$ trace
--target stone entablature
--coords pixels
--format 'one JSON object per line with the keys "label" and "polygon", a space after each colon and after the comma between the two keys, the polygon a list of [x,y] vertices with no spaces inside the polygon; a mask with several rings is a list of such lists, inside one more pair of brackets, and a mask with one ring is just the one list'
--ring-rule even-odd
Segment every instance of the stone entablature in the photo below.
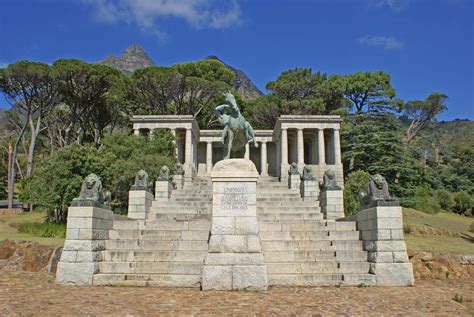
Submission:
{"label": "stone entablature", "polygon": [[[287,182],[289,166],[292,162],[296,162],[301,172],[304,166],[309,166],[312,170],[318,181],[322,180],[323,175],[326,170],[333,170],[339,183],[343,184],[339,130],[342,120],[340,116],[326,115],[284,115],[279,117],[273,130],[255,130],[258,149],[248,142],[246,149],[245,158],[252,160],[257,167],[259,174],[263,176],[278,176],[283,181]],[[222,147],[220,130],[200,130],[196,121],[191,115],[137,115],[132,118],[133,128],[136,135],[143,133],[153,136],[153,129],[170,129],[176,137],[178,161],[183,164],[186,177],[192,177],[197,174],[204,175],[209,175],[214,165],[222,159]]]}

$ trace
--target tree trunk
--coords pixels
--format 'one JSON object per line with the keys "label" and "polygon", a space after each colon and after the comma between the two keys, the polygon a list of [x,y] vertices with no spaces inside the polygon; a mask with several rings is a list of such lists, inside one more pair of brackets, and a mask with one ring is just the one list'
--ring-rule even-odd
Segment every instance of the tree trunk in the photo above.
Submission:
{"label": "tree trunk", "polygon": [[27,164],[26,177],[31,176],[33,167],[34,153],[36,144],[36,140],[39,133],[41,122],[41,114],[39,114],[37,119],[36,126],[32,118],[30,118],[29,123],[30,124],[31,136],[30,145],[28,153],[28,160]]}
{"label": "tree trunk", "polygon": [[13,140],[11,136],[10,135],[8,142],[8,149],[7,147],[8,155],[8,202],[8,208],[12,208],[13,202],[13,198],[11,202],[10,201],[10,190],[11,192],[10,185],[10,180],[12,179],[13,167],[14,163],[13,156]]}

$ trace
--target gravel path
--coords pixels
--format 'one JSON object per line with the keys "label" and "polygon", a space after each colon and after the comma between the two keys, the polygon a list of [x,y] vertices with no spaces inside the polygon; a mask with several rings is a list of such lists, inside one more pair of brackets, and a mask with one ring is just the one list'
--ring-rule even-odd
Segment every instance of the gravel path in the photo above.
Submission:
{"label": "gravel path", "polygon": [[[162,314],[171,315],[316,315],[349,315],[353,316],[382,315],[394,315],[405,316],[410,315],[469,316],[474,313],[474,280],[452,281],[418,281],[416,286],[400,288],[378,287],[359,288],[355,287],[281,288],[272,288],[264,293],[212,291],[203,292],[189,289],[170,289],[123,287],[77,287],[58,285],[54,283],[54,276],[46,273],[33,273],[0,271],[0,316],[31,315],[35,316],[66,315],[111,315],[115,316],[128,315],[147,315],[154,316]],[[463,304],[452,300],[456,293],[463,296]]]}

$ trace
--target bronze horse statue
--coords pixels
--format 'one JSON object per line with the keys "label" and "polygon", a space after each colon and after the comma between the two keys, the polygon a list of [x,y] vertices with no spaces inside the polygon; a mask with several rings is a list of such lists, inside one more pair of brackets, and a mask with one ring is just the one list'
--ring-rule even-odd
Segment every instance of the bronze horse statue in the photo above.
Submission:
{"label": "bronze horse statue", "polygon": [[223,155],[224,159],[235,158],[243,158],[245,154],[245,147],[248,141],[252,141],[257,148],[258,144],[256,141],[255,133],[251,126],[241,114],[235,98],[230,92],[224,94],[225,100],[229,103],[220,105],[215,108],[215,114],[223,127],[224,127],[221,134],[221,141],[224,146],[224,150]]}

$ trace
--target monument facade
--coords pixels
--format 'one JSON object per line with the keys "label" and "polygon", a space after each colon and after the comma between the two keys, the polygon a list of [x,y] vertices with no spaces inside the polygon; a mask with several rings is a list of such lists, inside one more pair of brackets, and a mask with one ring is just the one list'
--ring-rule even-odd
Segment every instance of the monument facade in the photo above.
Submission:
{"label": "monument facade", "polygon": [[216,113],[223,126],[223,131],[200,130],[192,116],[133,116],[134,133],[153,135],[153,129],[170,129],[175,136],[178,164],[175,175],[170,175],[170,169],[164,165],[156,177],[154,195],[150,190],[147,171],[139,170],[129,193],[128,216],[113,215],[104,201],[99,179],[93,174],[86,178],[79,198],[74,200],[69,210],[66,242],[58,268],[57,281],[65,284],[96,285],[120,285],[200,288],[204,290],[265,290],[269,286],[371,285],[400,286],[413,284],[413,274],[404,243],[402,213],[395,198],[390,196],[386,182],[380,175],[374,175],[361,197],[363,208],[356,216],[344,217],[343,194],[343,179],[339,138],[340,117],[336,116],[280,116],[273,130],[254,130],[242,116],[232,95],[226,94],[226,104],[216,107]]}

